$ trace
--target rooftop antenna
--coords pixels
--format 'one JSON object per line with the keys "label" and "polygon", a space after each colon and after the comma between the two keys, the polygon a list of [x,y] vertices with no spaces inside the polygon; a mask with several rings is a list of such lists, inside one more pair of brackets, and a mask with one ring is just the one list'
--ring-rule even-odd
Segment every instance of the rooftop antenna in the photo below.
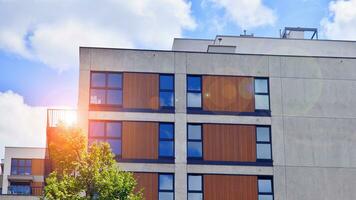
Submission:
{"label": "rooftop antenna", "polygon": [[222,39],[222,38],[218,38],[219,44],[220,46]]}

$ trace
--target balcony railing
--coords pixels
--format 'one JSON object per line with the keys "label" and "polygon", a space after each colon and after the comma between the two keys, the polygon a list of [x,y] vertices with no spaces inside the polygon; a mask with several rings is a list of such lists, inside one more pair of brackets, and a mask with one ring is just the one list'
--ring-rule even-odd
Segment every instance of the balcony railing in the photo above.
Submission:
{"label": "balcony railing", "polygon": [[15,195],[32,196],[40,196],[44,193],[43,192],[44,187],[40,186],[31,187],[30,185],[13,185],[8,187],[8,194],[11,195]]}
{"label": "balcony railing", "polygon": [[56,127],[57,127],[59,123],[63,123],[67,125],[72,125],[76,124],[77,117],[77,113],[76,110],[70,109],[48,109],[47,112],[47,127],[51,128]]}

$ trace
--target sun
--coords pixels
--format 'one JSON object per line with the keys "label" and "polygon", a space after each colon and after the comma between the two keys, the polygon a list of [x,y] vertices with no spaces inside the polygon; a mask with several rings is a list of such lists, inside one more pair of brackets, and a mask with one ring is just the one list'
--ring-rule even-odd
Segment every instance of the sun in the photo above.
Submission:
{"label": "sun", "polygon": [[65,112],[65,113],[62,120],[63,120],[63,123],[67,126],[72,126],[76,125],[77,121],[77,113],[75,112]]}

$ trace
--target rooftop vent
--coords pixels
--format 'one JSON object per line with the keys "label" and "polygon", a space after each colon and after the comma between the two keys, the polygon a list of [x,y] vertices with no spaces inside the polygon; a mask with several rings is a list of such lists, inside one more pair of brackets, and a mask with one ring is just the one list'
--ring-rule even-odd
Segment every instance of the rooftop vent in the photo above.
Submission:
{"label": "rooftop vent", "polygon": [[247,34],[247,30],[243,30],[244,33],[239,35],[241,36],[239,37],[254,37],[254,34],[253,33],[249,34]]}
{"label": "rooftop vent", "polygon": [[281,31],[280,36],[281,38],[292,39],[309,39],[313,40],[314,39],[318,39],[318,32],[317,28],[313,28],[295,27],[285,27],[283,33]]}

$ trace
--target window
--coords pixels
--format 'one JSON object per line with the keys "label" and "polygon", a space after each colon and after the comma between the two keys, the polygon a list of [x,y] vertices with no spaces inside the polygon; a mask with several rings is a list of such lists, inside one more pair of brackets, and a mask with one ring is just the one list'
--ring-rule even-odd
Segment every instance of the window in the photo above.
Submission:
{"label": "window", "polygon": [[102,105],[106,105],[121,106],[122,104],[122,74],[120,73],[111,73],[97,72],[93,72],[91,73],[90,92],[90,104]]}
{"label": "window", "polygon": [[200,76],[196,76],[191,75],[187,76],[187,107],[190,108],[199,108],[199,110],[202,106],[202,82],[201,84],[202,77]]}
{"label": "window", "polygon": [[201,175],[188,175],[188,200],[202,200],[203,198],[203,176]]}
{"label": "window", "polygon": [[174,124],[172,123],[160,123],[159,126],[159,157],[162,158],[173,158],[174,156]]}
{"label": "window", "polygon": [[266,126],[257,126],[256,129],[256,144],[257,160],[268,160],[268,161],[272,160],[271,145],[271,140],[270,127]]}
{"label": "window", "polygon": [[172,174],[159,174],[159,200],[174,200],[174,175]]}
{"label": "window", "polygon": [[91,144],[94,142],[105,142],[109,143],[113,152],[117,157],[121,157],[121,146],[122,128],[122,124],[121,122],[113,121],[90,121],[89,124],[89,144]]}
{"label": "window", "polygon": [[11,175],[31,175],[32,167],[32,160],[28,159],[12,159],[11,162]]}
{"label": "window", "polygon": [[187,149],[188,154],[187,157],[189,158],[202,159],[202,125],[200,124],[188,124],[188,151]]}
{"label": "window", "polygon": [[273,185],[272,178],[270,177],[259,177],[258,180],[258,200],[273,200]]}
{"label": "window", "polygon": [[160,99],[160,107],[163,108],[173,108],[174,106],[174,76],[172,75],[161,74],[160,77],[159,83]]}
{"label": "window", "polygon": [[31,195],[31,187],[29,183],[13,182],[15,183],[10,183],[10,185],[8,189],[8,194],[25,195]]}
{"label": "window", "polygon": [[269,102],[269,90],[268,79],[266,78],[255,78],[254,82],[255,92],[255,110],[268,110],[270,109]]}

